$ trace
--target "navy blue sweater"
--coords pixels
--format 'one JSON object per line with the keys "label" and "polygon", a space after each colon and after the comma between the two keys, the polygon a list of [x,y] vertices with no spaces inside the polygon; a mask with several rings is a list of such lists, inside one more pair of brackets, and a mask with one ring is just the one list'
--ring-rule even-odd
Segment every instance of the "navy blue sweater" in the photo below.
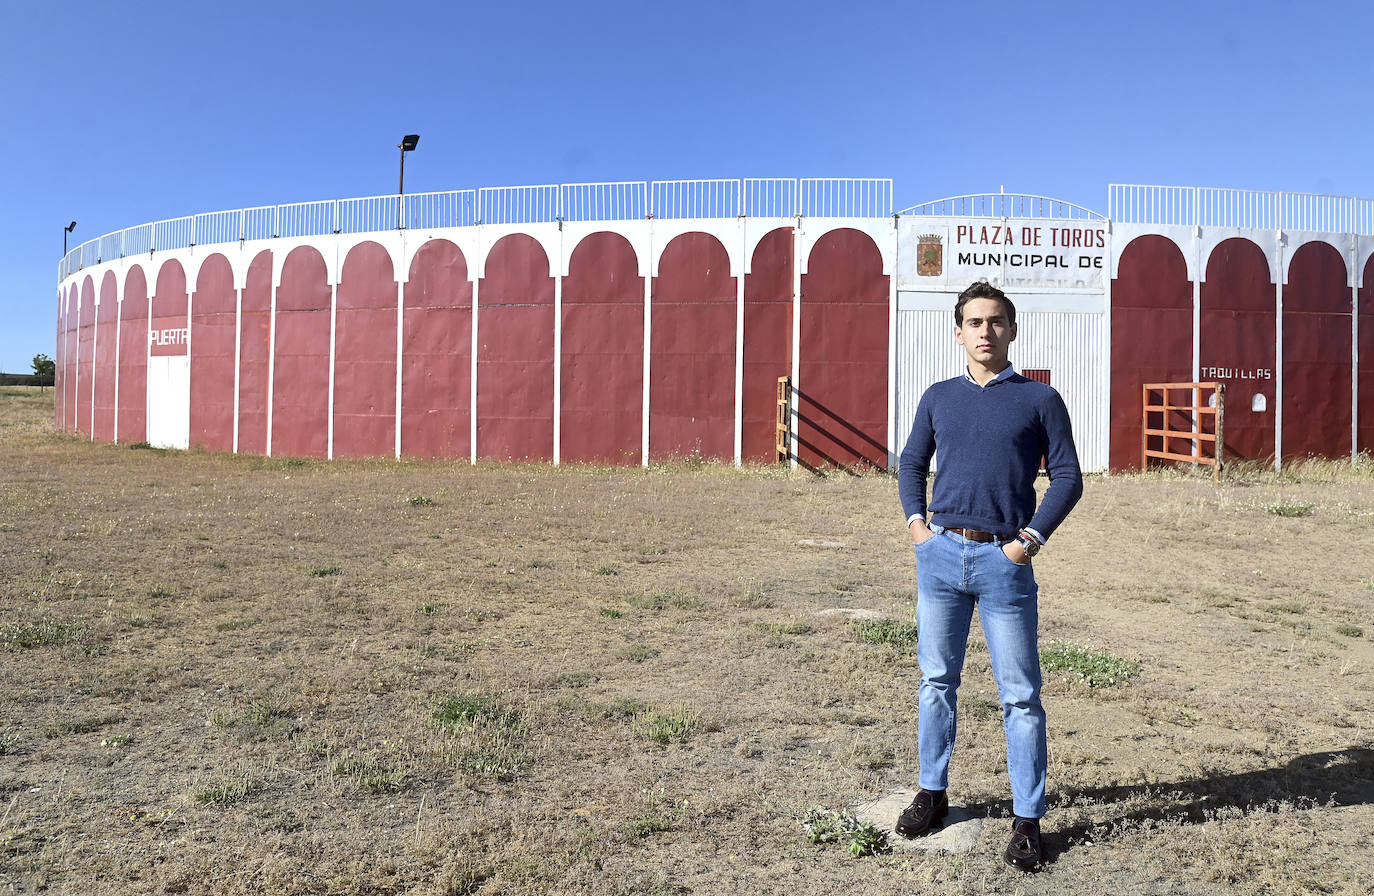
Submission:
{"label": "navy blue sweater", "polygon": [[[922,395],[899,467],[899,493],[906,516],[921,514],[929,524],[989,531],[1006,540],[1027,525],[1047,540],[1082,495],[1082,478],[1067,410],[1057,391],[1046,385],[1015,374],[981,388],[963,375],[934,384]],[[1034,481],[1045,457],[1051,483],[1037,511],[1035,503]],[[938,470],[928,506],[926,501],[927,481],[932,459],[938,448]]]}

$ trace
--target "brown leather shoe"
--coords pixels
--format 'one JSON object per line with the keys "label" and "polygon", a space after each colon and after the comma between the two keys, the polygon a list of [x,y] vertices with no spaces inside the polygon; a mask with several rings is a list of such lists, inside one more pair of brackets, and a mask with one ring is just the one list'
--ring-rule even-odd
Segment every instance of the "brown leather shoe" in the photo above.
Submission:
{"label": "brown leather shoe", "polygon": [[1013,822],[1012,836],[1005,852],[1004,857],[1007,864],[1023,872],[1035,871],[1041,860],[1040,822],[1036,819],[1028,819],[1017,817]]}
{"label": "brown leather shoe", "polygon": [[948,815],[949,807],[946,791],[932,791],[921,789],[912,802],[901,814],[895,826],[895,832],[906,838],[913,838],[926,834]]}

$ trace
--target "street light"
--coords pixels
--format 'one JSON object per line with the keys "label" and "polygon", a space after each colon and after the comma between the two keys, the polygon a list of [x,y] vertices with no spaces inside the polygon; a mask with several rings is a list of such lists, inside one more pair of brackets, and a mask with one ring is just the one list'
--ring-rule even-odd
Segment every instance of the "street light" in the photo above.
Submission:
{"label": "street light", "polygon": [[67,235],[72,232],[77,225],[77,221],[72,221],[68,226],[64,228],[64,234],[63,238],[64,242],[63,257],[65,258],[67,251]]}
{"label": "street light", "polygon": [[398,190],[398,229],[403,227],[404,166],[405,153],[416,149],[420,135],[416,134],[403,136],[402,142],[397,145],[400,150],[400,178]]}

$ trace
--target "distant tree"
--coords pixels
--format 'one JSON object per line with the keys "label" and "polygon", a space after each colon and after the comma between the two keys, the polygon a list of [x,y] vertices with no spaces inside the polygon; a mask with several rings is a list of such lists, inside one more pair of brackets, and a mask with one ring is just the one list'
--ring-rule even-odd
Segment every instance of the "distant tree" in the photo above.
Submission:
{"label": "distant tree", "polygon": [[40,380],[40,384],[53,384],[55,376],[55,362],[50,357],[43,353],[39,353],[33,357],[31,364],[35,374]]}

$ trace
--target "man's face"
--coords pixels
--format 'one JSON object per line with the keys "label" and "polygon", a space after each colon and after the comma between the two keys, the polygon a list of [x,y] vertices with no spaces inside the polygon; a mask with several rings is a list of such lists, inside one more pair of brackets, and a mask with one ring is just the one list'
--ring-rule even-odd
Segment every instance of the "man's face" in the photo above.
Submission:
{"label": "man's face", "polygon": [[989,369],[998,370],[1006,366],[1010,343],[1016,338],[1016,326],[1008,321],[1003,304],[998,299],[981,298],[968,301],[963,308],[963,324],[955,329],[956,340],[966,351],[969,361]]}

